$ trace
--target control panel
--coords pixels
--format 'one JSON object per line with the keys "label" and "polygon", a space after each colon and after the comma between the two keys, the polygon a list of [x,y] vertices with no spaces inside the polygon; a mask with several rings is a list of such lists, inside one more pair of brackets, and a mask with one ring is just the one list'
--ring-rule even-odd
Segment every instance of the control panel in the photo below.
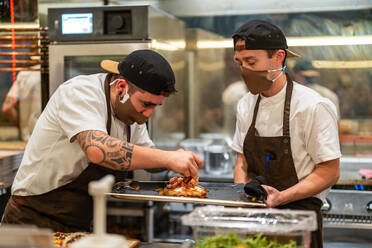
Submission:
{"label": "control panel", "polygon": [[323,202],[322,213],[344,215],[342,214],[360,216],[360,215],[372,217],[372,192],[370,191],[341,190],[337,190],[331,189],[327,197]]}
{"label": "control panel", "polygon": [[101,7],[62,8],[48,8],[48,37],[51,42],[85,41],[98,41],[103,40],[107,41],[114,40],[144,40],[148,39],[148,16],[149,6],[105,6]]}

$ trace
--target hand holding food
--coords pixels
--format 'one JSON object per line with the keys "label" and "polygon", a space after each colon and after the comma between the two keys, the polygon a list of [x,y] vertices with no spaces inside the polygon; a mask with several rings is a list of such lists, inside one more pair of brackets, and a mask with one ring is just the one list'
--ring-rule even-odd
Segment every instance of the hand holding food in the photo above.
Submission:
{"label": "hand holding food", "polygon": [[169,152],[168,162],[166,166],[169,169],[177,173],[179,173],[186,177],[197,177],[198,175],[198,170],[199,168],[202,164],[202,159],[192,152],[183,150],[184,149],[180,149],[176,151]]}

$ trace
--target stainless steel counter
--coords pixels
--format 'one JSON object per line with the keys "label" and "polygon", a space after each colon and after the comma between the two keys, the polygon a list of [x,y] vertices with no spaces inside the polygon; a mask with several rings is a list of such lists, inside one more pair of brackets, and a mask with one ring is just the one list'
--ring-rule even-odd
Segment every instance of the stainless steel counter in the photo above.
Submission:
{"label": "stainless steel counter", "polygon": [[162,242],[158,243],[154,242],[155,243],[140,243],[138,247],[139,248],[151,248],[149,247],[154,248],[177,248],[181,247],[181,244],[173,243],[166,243]]}

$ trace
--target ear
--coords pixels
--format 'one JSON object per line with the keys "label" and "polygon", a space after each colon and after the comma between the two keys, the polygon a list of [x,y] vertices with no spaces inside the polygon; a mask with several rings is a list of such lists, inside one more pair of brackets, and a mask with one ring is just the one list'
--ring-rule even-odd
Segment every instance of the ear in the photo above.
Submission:
{"label": "ear", "polygon": [[275,55],[276,58],[279,65],[282,65],[282,63],[285,58],[285,51],[283,50],[277,50],[276,54]]}
{"label": "ear", "polygon": [[117,94],[121,95],[119,96],[124,96],[128,88],[128,84],[126,80],[125,79],[121,79],[116,83],[115,87]]}

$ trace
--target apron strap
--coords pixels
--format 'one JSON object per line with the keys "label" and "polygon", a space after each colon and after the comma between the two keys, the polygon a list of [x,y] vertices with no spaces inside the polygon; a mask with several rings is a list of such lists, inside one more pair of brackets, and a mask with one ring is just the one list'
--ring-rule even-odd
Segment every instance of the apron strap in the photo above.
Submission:
{"label": "apron strap", "polygon": [[107,131],[108,135],[110,135],[111,125],[111,111],[110,94],[110,89],[109,85],[111,78],[108,73],[108,75],[107,75],[104,83],[105,93],[107,109],[107,114],[108,114],[106,126]]}
{"label": "apron strap", "polygon": [[252,121],[250,128],[251,130],[251,128],[255,128],[256,119],[259,107],[259,104],[261,99],[261,95],[259,95],[255,105],[254,113]]}
{"label": "apron strap", "polygon": [[[286,72],[287,80],[287,86],[285,100],[284,108],[283,121],[283,136],[285,136],[289,137],[290,135],[289,126],[290,106],[291,98],[293,90],[293,82],[290,76]],[[261,95],[259,95],[255,105],[254,113],[250,129],[255,127],[256,120],[259,107],[259,104],[261,99]]]}
{"label": "apron strap", "polygon": [[289,138],[290,134],[289,126],[290,124],[289,120],[290,112],[290,105],[293,88],[293,82],[290,76],[286,72],[287,80],[287,87],[286,92],[284,109],[283,120],[283,136],[288,136]]}
{"label": "apron strap", "polygon": [[127,142],[130,143],[131,133],[131,129],[130,125],[126,125],[127,127]]}

